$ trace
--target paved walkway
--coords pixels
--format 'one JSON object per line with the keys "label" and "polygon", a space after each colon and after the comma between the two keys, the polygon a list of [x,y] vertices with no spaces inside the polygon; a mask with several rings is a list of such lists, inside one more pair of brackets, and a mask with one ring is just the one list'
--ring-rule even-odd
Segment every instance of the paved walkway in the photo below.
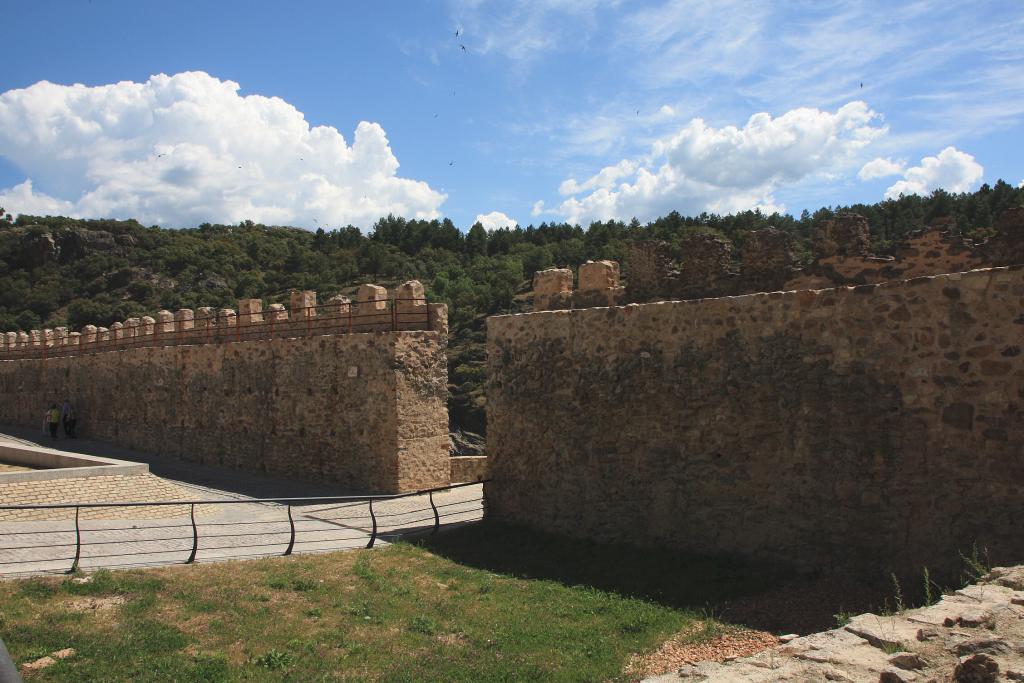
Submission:
{"label": "paved walkway", "polygon": [[[197,562],[284,555],[292,538],[287,505],[247,502],[253,498],[280,497],[338,496],[352,493],[333,487],[183,462],[82,439],[76,441],[39,439],[30,430],[3,428],[0,438],[13,438],[78,452],[149,463],[152,471],[185,488],[194,500],[222,501],[215,505],[196,505]],[[81,547],[79,566],[84,569],[153,566],[186,562],[193,548],[193,527],[186,506],[180,506],[181,515],[158,519],[146,518],[144,514],[126,519],[80,519]],[[66,571],[72,564],[76,547],[74,519],[51,521],[0,522],[0,576]],[[291,510],[295,531],[293,553],[321,552],[366,547],[373,524],[367,501],[293,506]],[[378,525],[378,546],[406,534],[431,530],[435,519],[428,495],[374,501],[373,509]],[[446,526],[481,520],[483,513],[481,485],[474,485],[433,494],[441,525]]]}

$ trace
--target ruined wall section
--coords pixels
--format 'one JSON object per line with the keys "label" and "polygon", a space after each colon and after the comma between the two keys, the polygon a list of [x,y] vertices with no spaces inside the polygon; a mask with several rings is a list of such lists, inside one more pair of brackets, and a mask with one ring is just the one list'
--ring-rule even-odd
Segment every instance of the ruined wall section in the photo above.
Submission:
{"label": "ruined wall section", "polygon": [[[728,242],[709,234],[691,234],[680,244],[681,258],[678,263],[672,259],[668,244],[654,241],[630,243],[626,257],[627,289],[622,301],[639,302],[720,297],[765,291],[831,288],[836,286],[870,284],[937,274],[1024,263],[1024,206],[1005,211],[993,223],[991,237],[977,245],[957,235],[951,218],[936,218],[928,228],[909,236],[895,251],[895,255],[881,257],[870,254],[870,231],[868,221],[858,214],[840,213],[817,226],[812,235],[813,263],[798,269],[791,235],[770,227],[745,233],[739,263],[733,263]],[[554,310],[559,306],[551,305],[539,310]]]}
{"label": "ruined wall section", "polygon": [[666,546],[702,553],[736,553],[815,567],[941,571],[959,566],[959,554],[978,542],[1006,561],[1024,558],[1024,503],[1018,487],[1024,472],[1024,269],[1012,266],[874,285],[492,317],[488,322],[488,510],[500,519],[582,537]]}
{"label": "ruined wall section", "polygon": [[[290,319],[283,306],[269,312],[277,318],[277,335],[236,342],[230,333],[216,341],[162,345],[114,346],[83,353],[0,361],[0,422],[39,428],[46,407],[70,397],[79,413],[78,433],[131,448],[198,462],[310,480],[335,482],[356,492],[401,492],[446,485],[449,477],[446,390],[447,315],[445,306],[420,302],[417,315],[429,316],[430,329],[392,331],[394,316],[405,313],[400,304],[393,312],[374,303],[386,300],[386,296],[330,305],[360,305],[365,316],[385,316],[381,331],[334,334],[335,320],[325,316],[325,306],[313,307],[315,292],[295,293]],[[241,315],[222,316],[224,330],[254,314],[257,301],[240,304]]]}

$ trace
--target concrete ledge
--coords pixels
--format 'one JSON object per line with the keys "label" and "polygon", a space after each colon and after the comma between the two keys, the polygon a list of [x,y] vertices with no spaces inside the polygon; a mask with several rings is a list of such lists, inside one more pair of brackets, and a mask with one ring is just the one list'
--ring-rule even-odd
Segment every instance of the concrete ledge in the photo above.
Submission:
{"label": "concrete ledge", "polygon": [[0,459],[13,464],[41,468],[33,471],[0,474],[0,484],[8,483],[117,475],[133,475],[149,473],[149,464],[131,462],[102,457],[68,452],[11,442],[0,441]]}

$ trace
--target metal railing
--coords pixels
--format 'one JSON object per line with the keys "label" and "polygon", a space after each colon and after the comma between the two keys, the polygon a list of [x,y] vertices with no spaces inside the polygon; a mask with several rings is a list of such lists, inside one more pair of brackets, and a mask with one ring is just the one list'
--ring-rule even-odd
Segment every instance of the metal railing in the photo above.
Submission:
{"label": "metal railing", "polygon": [[430,330],[431,320],[426,298],[392,299],[347,304],[327,303],[279,311],[268,310],[255,313],[239,313],[226,317],[214,313],[211,317],[198,316],[187,320],[159,320],[97,333],[80,333],[75,337],[43,337],[0,348],[0,360],[39,359],[86,355],[133,348],[221,343],[328,335],[338,335],[378,331]]}
{"label": "metal railing", "polygon": [[[486,508],[483,496],[440,503],[434,500],[436,494],[483,484],[487,479],[406,493],[376,495],[157,501],[145,502],[94,502],[0,505],[0,511],[37,511],[74,510],[74,555],[70,557],[33,559],[26,554],[43,549],[65,548],[73,544],[31,543],[24,545],[0,545],[0,557],[12,551],[21,551],[21,557],[0,561],[0,574],[55,570],[32,570],[28,565],[71,561],[65,573],[78,571],[83,556],[83,547],[128,544],[137,546],[148,543],[171,541],[191,541],[190,547],[159,550],[90,555],[88,559],[118,558],[160,555],[189,552],[183,564],[195,563],[199,550],[243,550],[268,547],[277,543],[210,545],[200,546],[200,528],[226,529],[227,533],[209,533],[201,537],[208,540],[267,536],[287,533],[287,542],[283,552],[261,552],[254,555],[291,555],[299,544],[354,540],[367,535],[366,548],[373,548],[388,518],[401,518],[392,524],[392,535],[398,536],[425,531],[438,532],[445,517],[485,516]],[[82,511],[118,508],[169,507],[188,507],[189,522],[185,524],[156,524],[149,526],[98,527],[92,530],[83,528]],[[234,505],[286,506],[287,532],[275,532],[262,528],[247,532],[246,526],[283,524],[284,520],[239,520],[196,522],[196,506],[229,506]],[[0,531],[0,540],[71,533],[71,529],[19,529],[12,531]],[[303,522],[322,527],[305,530],[307,534],[323,534],[332,531],[322,526],[358,532],[353,536],[301,540],[299,527]],[[426,495],[423,506],[395,511],[383,511],[379,508],[386,503]],[[120,531],[130,531],[132,537],[119,541],[103,540],[83,541],[83,534],[91,531],[101,536]],[[187,535],[146,538],[143,531],[161,531],[188,528]],[[306,507],[306,519],[296,519],[292,509]],[[369,531],[353,524],[353,520],[368,521]],[[347,515],[364,506],[364,514]],[[13,523],[0,517],[0,523],[8,526]],[[346,514],[335,516],[327,514],[338,511]],[[152,563],[169,564],[173,562],[160,560]],[[7,572],[4,567],[22,567]],[[36,520],[16,520],[15,524]],[[320,550],[340,549],[328,547]]]}

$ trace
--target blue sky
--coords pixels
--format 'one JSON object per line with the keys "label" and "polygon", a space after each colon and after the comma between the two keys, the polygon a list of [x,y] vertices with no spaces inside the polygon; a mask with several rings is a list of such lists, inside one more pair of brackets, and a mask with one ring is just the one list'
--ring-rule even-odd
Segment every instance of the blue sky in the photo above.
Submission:
{"label": "blue sky", "polygon": [[1001,178],[1018,185],[1024,173],[1024,2],[608,2],[544,0],[532,3],[492,2],[125,2],[114,0],[34,3],[0,0],[0,15],[11,40],[0,67],[0,204],[15,212],[127,217],[168,226],[253,220],[316,227],[353,223],[365,228],[387,211],[414,217],[449,216],[464,230],[480,217],[488,226],[549,220],[650,219],[674,209],[687,214],[761,207],[792,212],[931,189],[970,190]]}

